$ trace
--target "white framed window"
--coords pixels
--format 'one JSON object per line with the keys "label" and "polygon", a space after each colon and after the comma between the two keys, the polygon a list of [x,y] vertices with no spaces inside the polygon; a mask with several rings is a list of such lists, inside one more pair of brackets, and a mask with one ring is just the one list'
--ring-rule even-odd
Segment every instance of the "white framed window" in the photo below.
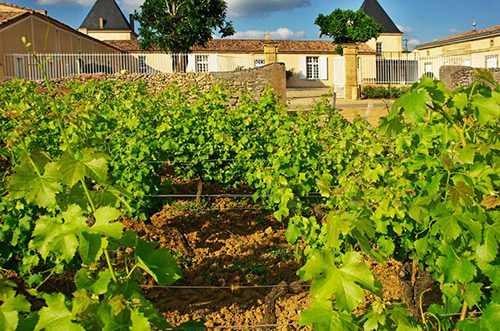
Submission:
{"label": "white framed window", "polygon": [[255,62],[255,68],[261,67],[265,65],[265,59],[256,59]]}
{"label": "white framed window", "polygon": [[319,57],[306,57],[306,78],[309,79],[319,79]]}
{"label": "white framed window", "polygon": [[486,68],[498,68],[498,55],[489,55],[485,57],[486,63]]}
{"label": "white framed window", "polygon": [[207,73],[209,70],[209,56],[207,55],[197,55],[195,56],[196,66],[196,72],[201,73]]}
{"label": "white framed window", "polygon": [[376,55],[377,57],[381,57],[383,53],[383,44],[381,42],[377,42],[376,45]]}
{"label": "white framed window", "polygon": [[433,72],[432,71],[432,63],[430,62],[426,62],[424,65],[425,73]]}
{"label": "white framed window", "polygon": [[139,57],[138,55],[139,65],[139,69],[141,73],[146,73],[147,71],[147,60],[146,56],[142,55],[140,55]]}

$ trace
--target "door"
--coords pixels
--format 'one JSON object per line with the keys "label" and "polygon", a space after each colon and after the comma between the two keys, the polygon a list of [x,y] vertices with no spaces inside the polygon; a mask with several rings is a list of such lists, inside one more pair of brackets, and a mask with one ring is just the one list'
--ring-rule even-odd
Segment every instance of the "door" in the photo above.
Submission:
{"label": "door", "polygon": [[334,93],[336,93],[336,97],[339,98],[345,98],[345,80],[346,76],[345,69],[345,57],[334,58]]}

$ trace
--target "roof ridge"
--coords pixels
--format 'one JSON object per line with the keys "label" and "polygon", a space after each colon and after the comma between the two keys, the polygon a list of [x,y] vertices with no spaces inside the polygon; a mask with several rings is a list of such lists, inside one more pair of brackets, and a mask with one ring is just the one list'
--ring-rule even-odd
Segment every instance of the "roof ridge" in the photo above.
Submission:
{"label": "roof ridge", "polygon": [[9,7],[17,9],[25,10],[26,11],[33,12],[36,10],[25,7],[12,4],[8,3],[0,2],[0,5]]}
{"label": "roof ridge", "polygon": [[383,33],[402,33],[391,18],[377,0],[364,0],[359,10],[363,10],[367,15],[371,17],[375,20],[380,24],[381,24],[384,30]]}
{"label": "roof ridge", "polygon": [[429,45],[436,43],[446,42],[450,42],[457,39],[469,37],[473,37],[487,32],[490,32],[498,30],[500,31],[500,25],[499,25],[481,30],[473,30],[456,34],[451,36],[440,38],[424,43],[421,44],[416,47],[417,48]]}

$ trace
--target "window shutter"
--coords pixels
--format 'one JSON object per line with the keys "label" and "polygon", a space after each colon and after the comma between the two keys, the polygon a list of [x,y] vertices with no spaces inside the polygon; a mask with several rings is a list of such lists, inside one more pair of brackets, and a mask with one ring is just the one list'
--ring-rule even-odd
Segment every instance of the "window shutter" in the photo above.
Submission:
{"label": "window shutter", "polygon": [[322,80],[328,80],[328,58],[325,56],[323,56],[319,58],[319,62],[320,78]]}
{"label": "window shutter", "polygon": [[209,55],[209,72],[218,72],[218,55],[216,54],[213,54]]}
{"label": "window shutter", "polygon": [[195,55],[193,54],[188,54],[188,62],[186,70],[186,72],[196,72],[196,66]]}
{"label": "window shutter", "polygon": [[303,80],[307,78],[307,70],[306,57],[304,56],[300,56],[299,59],[299,78]]}

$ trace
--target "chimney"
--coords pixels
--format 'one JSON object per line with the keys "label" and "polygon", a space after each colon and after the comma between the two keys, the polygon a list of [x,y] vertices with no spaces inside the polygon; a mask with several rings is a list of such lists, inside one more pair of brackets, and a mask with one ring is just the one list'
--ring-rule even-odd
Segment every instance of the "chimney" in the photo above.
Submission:
{"label": "chimney", "polygon": [[33,10],[36,12],[45,16],[47,16],[47,10]]}
{"label": "chimney", "polygon": [[134,21],[133,14],[131,14],[129,15],[130,21],[130,26],[133,32],[135,32],[135,25],[134,27],[135,23],[134,25],[135,22]]}
{"label": "chimney", "polygon": [[265,35],[265,40],[270,40],[271,38],[271,36],[269,32],[268,31]]}
{"label": "chimney", "polygon": [[100,17],[99,20],[99,28],[102,29],[104,28],[104,21],[102,17]]}
{"label": "chimney", "polygon": [[408,42],[409,40],[408,39],[404,39],[405,45],[405,51],[408,52]]}
{"label": "chimney", "polygon": [[475,21],[473,23],[473,31],[477,31],[476,30],[477,25]]}

